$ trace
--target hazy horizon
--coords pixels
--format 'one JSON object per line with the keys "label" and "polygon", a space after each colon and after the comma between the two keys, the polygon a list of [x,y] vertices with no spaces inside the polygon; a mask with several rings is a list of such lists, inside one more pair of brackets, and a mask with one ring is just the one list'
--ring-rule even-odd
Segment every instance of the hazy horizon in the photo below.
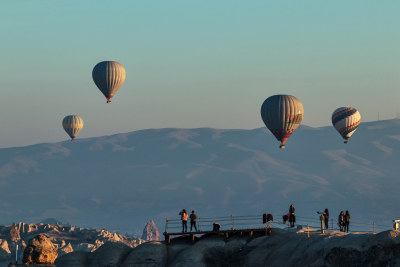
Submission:
{"label": "hazy horizon", "polygon": [[[129,1],[35,1],[22,0],[0,2],[0,33],[2,37],[2,60],[0,64],[0,87],[4,94],[0,101],[0,123],[3,129],[0,147],[10,147],[45,142],[54,142],[68,139],[61,126],[61,121],[65,115],[79,114],[86,124],[78,138],[83,138],[153,128],[196,128],[200,127],[252,129],[264,126],[260,117],[260,106],[266,98],[275,94],[291,94],[302,100],[305,111],[303,124],[315,127],[329,125],[332,112],[339,106],[353,106],[359,110],[364,121],[397,117],[399,112],[400,82],[400,35],[398,30],[400,2],[352,1],[321,2],[317,1],[257,1],[235,2],[225,0],[216,2],[158,1],[145,2]],[[108,106],[92,80],[91,72],[96,63],[105,60],[115,60],[124,65],[127,74],[125,83]]]}
{"label": "hazy horizon", "polygon": [[[186,130],[195,129],[205,129],[228,130],[253,130],[261,128],[265,128],[267,132],[266,134],[266,138],[271,138],[275,141],[275,137],[268,130],[265,125],[254,128],[226,128],[206,127],[208,126],[188,128],[184,127],[170,127],[150,128],[131,130],[132,131],[117,132],[100,135],[88,136],[82,137],[80,136],[72,142],[76,142],[80,139],[85,139],[105,137],[121,134],[124,134],[139,131],[153,130],[172,129],[188,129]],[[41,144],[50,143],[57,143],[66,141],[71,142],[70,138],[67,136],[59,140],[39,142],[35,143],[21,144],[11,146],[7,146],[1,147],[0,145],[0,149],[6,148],[23,147]],[[302,127],[319,128],[330,127],[334,128],[332,124],[328,125],[316,126],[310,126],[303,123],[299,126]],[[362,121],[361,124],[368,123],[383,121],[387,121],[400,119],[400,118],[394,118],[390,119],[375,120],[367,121]]]}

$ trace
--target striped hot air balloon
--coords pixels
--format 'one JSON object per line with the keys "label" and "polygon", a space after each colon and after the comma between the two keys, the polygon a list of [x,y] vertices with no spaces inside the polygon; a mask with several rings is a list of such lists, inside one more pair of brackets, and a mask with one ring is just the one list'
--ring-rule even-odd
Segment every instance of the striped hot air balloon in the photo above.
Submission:
{"label": "striped hot air balloon", "polygon": [[78,134],[80,132],[84,125],[83,121],[81,117],[76,115],[69,115],[64,118],[62,122],[62,125],[64,129],[71,138],[71,141],[73,141]]}
{"label": "striped hot air balloon", "polygon": [[267,127],[281,144],[279,148],[285,148],[285,143],[291,135],[296,129],[300,124],[303,118],[304,113],[304,109],[302,104],[299,99],[293,96],[287,95],[275,95],[266,99],[262,105],[261,110],[261,115],[262,119]]}
{"label": "striped hot air balloon", "polygon": [[125,81],[126,76],[126,72],[123,66],[119,63],[115,61],[104,61],[97,64],[92,71],[92,75],[94,82],[101,92],[103,93],[107,100],[107,104],[111,102],[110,100],[115,94]]}
{"label": "striped hot air balloon", "polygon": [[332,123],[341,136],[345,139],[344,143],[348,143],[349,139],[356,130],[358,127],[361,121],[361,116],[359,112],[354,108],[350,107],[340,107],[333,112],[332,117]]}

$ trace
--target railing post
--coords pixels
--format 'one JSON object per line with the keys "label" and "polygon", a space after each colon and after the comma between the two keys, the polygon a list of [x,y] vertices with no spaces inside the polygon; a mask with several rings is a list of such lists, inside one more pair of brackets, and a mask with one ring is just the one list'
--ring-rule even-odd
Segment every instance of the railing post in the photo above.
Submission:
{"label": "railing post", "polygon": [[201,232],[201,220],[200,216],[198,222],[199,232]]}
{"label": "railing post", "polygon": [[307,224],[307,234],[309,240],[310,237],[309,224]]}
{"label": "railing post", "polygon": [[231,215],[232,225],[232,230],[234,230],[234,217],[235,216]]}
{"label": "railing post", "polygon": [[166,219],[166,223],[165,230],[166,234],[168,231],[168,219]]}
{"label": "railing post", "polygon": [[324,231],[324,214],[321,214],[320,216],[321,228],[321,232],[323,235]]}
{"label": "railing post", "polygon": [[373,221],[372,226],[372,233],[375,233],[375,223]]}
{"label": "railing post", "polygon": [[333,230],[333,219],[331,219],[331,230]]}
{"label": "railing post", "polygon": [[325,213],[323,212],[318,212],[317,210],[317,214],[320,214],[320,217],[319,217],[321,225],[320,226],[322,235],[324,233],[324,229]]}
{"label": "railing post", "polygon": [[398,230],[399,228],[399,224],[400,220],[393,220],[393,224],[394,222],[393,226],[394,230]]}

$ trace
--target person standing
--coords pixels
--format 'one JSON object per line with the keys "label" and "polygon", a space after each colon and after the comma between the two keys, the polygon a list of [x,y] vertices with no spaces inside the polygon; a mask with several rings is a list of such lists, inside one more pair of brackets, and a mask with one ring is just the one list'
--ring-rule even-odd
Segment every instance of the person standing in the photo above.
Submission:
{"label": "person standing", "polygon": [[197,231],[196,223],[197,217],[194,210],[192,210],[192,212],[190,216],[190,230],[192,233],[192,229],[194,226],[196,233]]}
{"label": "person standing", "polygon": [[289,219],[290,227],[294,227],[295,221],[295,209],[293,204],[291,204],[289,210]]}
{"label": "person standing", "polygon": [[341,211],[338,217],[338,225],[340,229],[341,232],[343,232],[344,228],[344,213],[345,212]]}
{"label": "person standing", "polygon": [[349,231],[350,215],[348,210],[346,210],[346,212],[344,216],[344,231],[347,232]]}
{"label": "person standing", "polygon": [[187,223],[188,215],[185,209],[184,209],[178,214],[181,215],[182,227],[182,232],[187,232]]}
{"label": "person standing", "polygon": [[324,217],[325,229],[328,229],[329,221],[329,210],[326,208],[324,212]]}

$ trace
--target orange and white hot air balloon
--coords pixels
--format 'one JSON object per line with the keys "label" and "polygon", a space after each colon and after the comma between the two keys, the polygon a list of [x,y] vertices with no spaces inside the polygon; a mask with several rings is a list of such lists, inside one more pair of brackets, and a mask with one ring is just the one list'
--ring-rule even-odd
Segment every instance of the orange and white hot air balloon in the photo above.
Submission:
{"label": "orange and white hot air balloon", "polygon": [[81,131],[84,125],[83,120],[80,116],[74,115],[69,115],[65,117],[62,122],[62,125],[64,129],[71,138],[71,141],[74,141],[79,132]]}
{"label": "orange and white hot air balloon", "polygon": [[266,99],[262,105],[261,110],[261,115],[262,119],[267,127],[276,138],[277,140],[281,142],[280,148],[285,148],[285,144],[289,137],[290,137],[300,124],[303,118],[304,113],[304,109],[302,104],[300,100],[293,96],[289,95],[275,95]]}

